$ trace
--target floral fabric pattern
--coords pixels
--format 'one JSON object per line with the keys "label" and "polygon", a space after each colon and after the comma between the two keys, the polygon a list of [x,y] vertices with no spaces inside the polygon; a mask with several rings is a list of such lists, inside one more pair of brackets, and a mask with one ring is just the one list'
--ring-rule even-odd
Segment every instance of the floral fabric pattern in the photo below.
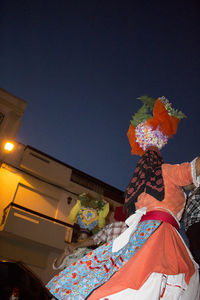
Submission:
{"label": "floral fabric pattern", "polygon": [[105,283],[112,275],[124,266],[142,246],[145,242],[161,224],[161,221],[156,221],[148,220],[138,224],[138,229],[134,232],[127,245],[117,252],[115,253],[112,252],[112,241],[108,242],[87,254],[87,255],[70,265],[52,279],[47,285],[47,287],[56,298],[60,300],[79,300],[86,299],[91,294],[93,290]]}

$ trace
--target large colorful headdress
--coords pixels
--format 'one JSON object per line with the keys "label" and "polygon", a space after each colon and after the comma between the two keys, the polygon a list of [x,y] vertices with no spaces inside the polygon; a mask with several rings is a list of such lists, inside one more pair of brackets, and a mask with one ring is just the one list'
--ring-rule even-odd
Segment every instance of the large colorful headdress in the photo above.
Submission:
{"label": "large colorful headdress", "polygon": [[143,106],[134,114],[129,127],[127,134],[132,149],[130,153],[142,156],[146,149],[151,146],[154,146],[160,149],[166,144],[169,138],[176,134],[177,128],[179,123],[181,119],[186,117],[182,112],[177,110],[173,108],[170,102],[165,97],[161,97],[156,99],[145,96],[137,98],[143,102]]}

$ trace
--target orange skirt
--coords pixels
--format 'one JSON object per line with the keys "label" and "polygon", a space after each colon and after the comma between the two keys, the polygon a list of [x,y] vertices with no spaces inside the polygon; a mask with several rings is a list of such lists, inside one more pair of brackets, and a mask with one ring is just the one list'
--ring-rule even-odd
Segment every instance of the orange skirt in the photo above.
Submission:
{"label": "orange skirt", "polygon": [[163,223],[152,235],[131,259],[104,284],[93,292],[88,298],[90,300],[96,300],[121,291],[128,288],[137,290],[141,288],[141,287],[153,272],[169,275],[176,275],[181,273],[185,273],[185,281],[187,285],[195,271],[194,265],[186,247],[175,228],[167,223]]}

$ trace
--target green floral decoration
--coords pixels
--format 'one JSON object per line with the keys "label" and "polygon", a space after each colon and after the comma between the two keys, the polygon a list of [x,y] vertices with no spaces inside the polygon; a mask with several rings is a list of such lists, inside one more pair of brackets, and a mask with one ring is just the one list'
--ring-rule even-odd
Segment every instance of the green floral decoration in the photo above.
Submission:
{"label": "green floral decoration", "polygon": [[101,210],[104,207],[106,203],[102,198],[100,194],[98,198],[93,198],[93,197],[87,194],[87,196],[84,192],[83,194],[79,195],[78,198],[81,202],[81,206],[86,207],[88,207]]}
{"label": "green floral decoration", "polygon": [[138,97],[137,99],[143,102],[143,106],[134,114],[132,120],[130,121],[133,127],[135,127],[139,124],[143,122],[148,120],[148,119],[152,118],[153,114],[152,116],[153,109],[156,99],[146,96],[140,96],[142,97]]}
{"label": "green floral decoration", "polygon": [[[148,120],[149,119],[153,117],[153,110],[155,103],[156,100],[157,99],[146,96],[143,96],[136,98],[144,103],[143,104],[141,108],[134,114],[131,121],[130,121],[133,127],[136,128],[137,125]],[[171,103],[170,103],[168,99],[163,96],[159,98],[160,100],[164,105],[170,116],[173,116],[179,119],[187,118],[186,117],[186,115],[180,111],[177,111],[179,110],[173,108]]]}

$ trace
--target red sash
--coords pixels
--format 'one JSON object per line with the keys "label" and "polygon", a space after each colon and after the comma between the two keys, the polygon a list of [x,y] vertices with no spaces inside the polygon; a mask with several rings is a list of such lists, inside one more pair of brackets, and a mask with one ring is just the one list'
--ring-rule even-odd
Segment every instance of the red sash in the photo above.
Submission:
{"label": "red sash", "polygon": [[140,221],[141,222],[145,221],[146,220],[160,220],[164,222],[168,223],[175,227],[178,231],[180,231],[180,227],[177,221],[176,220],[170,213],[158,210],[153,210],[155,211],[150,211],[143,215]]}

